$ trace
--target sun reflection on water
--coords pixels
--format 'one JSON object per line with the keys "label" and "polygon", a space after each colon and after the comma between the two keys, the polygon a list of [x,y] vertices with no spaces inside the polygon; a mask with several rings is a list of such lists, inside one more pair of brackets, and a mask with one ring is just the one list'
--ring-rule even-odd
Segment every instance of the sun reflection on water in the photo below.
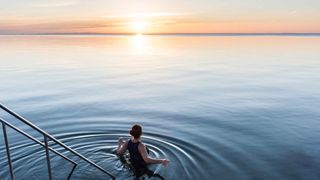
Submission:
{"label": "sun reflection on water", "polygon": [[134,53],[142,55],[142,54],[146,54],[150,52],[150,49],[147,38],[145,35],[139,34],[137,34],[133,36],[131,42],[132,40],[132,45]]}

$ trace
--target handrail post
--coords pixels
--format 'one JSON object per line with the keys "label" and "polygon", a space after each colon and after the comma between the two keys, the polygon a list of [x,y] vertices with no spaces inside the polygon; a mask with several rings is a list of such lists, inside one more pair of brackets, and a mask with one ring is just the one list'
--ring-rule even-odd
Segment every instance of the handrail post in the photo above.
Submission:
{"label": "handrail post", "polygon": [[6,147],[6,151],[8,160],[9,167],[11,180],[14,180],[15,179],[13,171],[12,163],[10,153],[9,143],[8,140],[6,128],[5,124],[2,122],[3,133],[4,135],[4,139]]}
{"label": "handrail post", "polygon": [[45,150],[46,154],[47,164],[48,170],[49,180],[52,180],[51,166],[49,153],[48,144],[47,136],[45,134],[44,136]]}

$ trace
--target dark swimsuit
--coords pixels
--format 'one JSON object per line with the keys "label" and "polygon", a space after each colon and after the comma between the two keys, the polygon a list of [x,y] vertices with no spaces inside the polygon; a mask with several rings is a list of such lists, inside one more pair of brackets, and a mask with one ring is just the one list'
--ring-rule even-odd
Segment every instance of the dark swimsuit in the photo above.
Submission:
{"label": "dark swimsuit", "polygon": [[128,149],[130,156],[130,160],[132,164],[135,169],[140,169],[146,167],[146,164],[143,159],[139,151],[138,147],[140,143],[139,141],[134,143],[132,140],[129,140],[128,145]]}
{"label": "dark swimsuit", "polygon": [[[136,179],[139,179],[139,177],[145,174],[151,177],[151,176],[158,177],[158,179],[164,180],[164,178],[158,174],[155,174],[153,171],[149,170],[147,164],[143,159],[140,153],[138,148],[140,143],[139,141],[135,143],[131,140],[129,140],[128,143],[127,149],[128,149],[130,156],[130,162],[132,166]],[[147,146],[146,149],[148,154],[149,154],[149,150]]]}
{"label": "dark swimsuit", "polygon": [[[138,177],[144,174],[149,171],[147,167],[147,162],[146,164],[142,157],[140,153],[138,148],[140,143],[138,140],[138,142],[134,142],[131,140],[129,140],[128,145],[127,147],[130,155],[130,161],[134,169],[135,175]],[[148,149],[147,150],[148,152]]]}

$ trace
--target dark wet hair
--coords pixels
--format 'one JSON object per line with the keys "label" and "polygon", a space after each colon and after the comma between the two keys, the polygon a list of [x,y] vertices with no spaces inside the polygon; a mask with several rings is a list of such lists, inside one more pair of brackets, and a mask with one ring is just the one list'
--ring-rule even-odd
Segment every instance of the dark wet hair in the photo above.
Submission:
{"label": "dark wet hair", "polygon": [[136,139],[140,137],[142,133],[142,127],[140,125],[136,124],[132,126],[132,128],[129,133],[131,134],[129,135],[131,135]]}

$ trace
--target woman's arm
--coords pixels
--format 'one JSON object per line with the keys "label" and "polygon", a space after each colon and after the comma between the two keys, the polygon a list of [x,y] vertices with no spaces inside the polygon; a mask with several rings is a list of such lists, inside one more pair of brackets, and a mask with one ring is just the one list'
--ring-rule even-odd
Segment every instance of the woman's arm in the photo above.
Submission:
{"label": "woman's arm", "polygon": [[128,141],[126,141],[122,138],[119,138],[118,141],[117,155],[123,155],[124,153],[127,149]]}
{"label": "woman's arm", "polygon": [[138,148],[141,155],[144,161],[148,164],[160,164],[160,163],[165,166],[167,166],[169,162],[168,160],[164,159],[157,159],[149,157],[147,152],[146,147],[143,143],[140,143]]}

